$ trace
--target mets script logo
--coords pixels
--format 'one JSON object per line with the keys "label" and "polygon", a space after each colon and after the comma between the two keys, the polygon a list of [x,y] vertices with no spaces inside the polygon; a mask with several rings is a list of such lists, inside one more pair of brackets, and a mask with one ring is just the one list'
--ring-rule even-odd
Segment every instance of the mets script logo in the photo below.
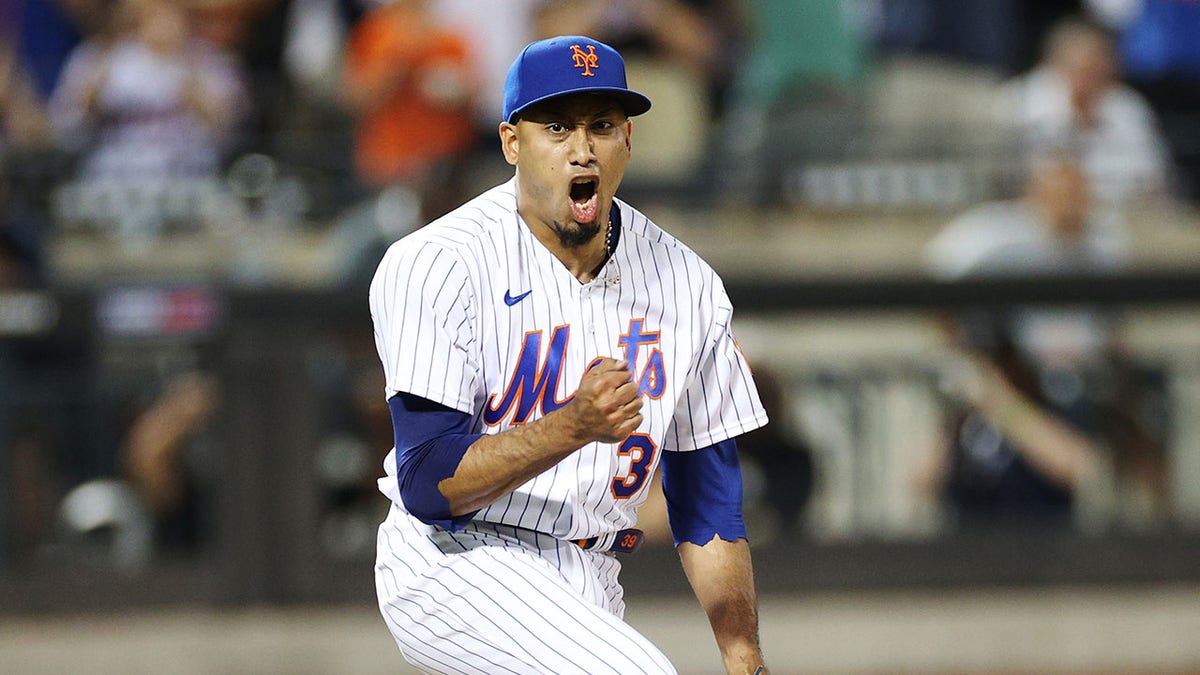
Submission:
{"label": "mets script logo", "polygon": [[[573,398],[574,393],[560,399],[558,394],[566,351],[570,334],[570,326],[564,325],[553,328],[544,357],[542,353],[543,330],[526,332],[519,356],[508,385],[502,394],[490,394],[482,418],[488,426],[498,425],[511,415],[511,425],[525,424],[536,409],[545,414],[562,407]],[[623,358],[633,365],[639,386],[638,394],[657,399],[663,395],[667,383],[662,350],[652,346],[660,343],[660,331],[649,332],[644,330],[644,319],[630,320],[627,332],[618,337],[618,346],[624,351]],[[641,350],[643,346],[651,347],[648,351]]]}
{"label": "mets script logo", "polygon": [[580,76],[592,76],[596,75],[592,71],[593,68],[598,68],[598,56],[593,45],[588,45],[586,53],[579,45],[571,45],[574,67],[584,69]]}

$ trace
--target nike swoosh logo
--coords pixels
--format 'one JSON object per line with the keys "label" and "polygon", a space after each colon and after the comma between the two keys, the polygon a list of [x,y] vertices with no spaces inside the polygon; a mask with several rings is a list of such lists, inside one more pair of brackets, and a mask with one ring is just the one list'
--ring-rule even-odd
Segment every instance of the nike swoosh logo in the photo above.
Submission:
{"label": "nike swoosh logo", "polygon": [[510,291],[506,291],[504,297],[504,301],[508,306],[512,306],[518,303],[532,293],[532,289],[514,297],[510,293]]}

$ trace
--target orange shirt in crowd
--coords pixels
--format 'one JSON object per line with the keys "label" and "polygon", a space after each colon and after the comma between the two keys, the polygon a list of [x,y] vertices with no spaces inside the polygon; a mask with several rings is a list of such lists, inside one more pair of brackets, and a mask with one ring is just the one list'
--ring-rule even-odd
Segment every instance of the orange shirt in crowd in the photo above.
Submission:
{"label": "orange shirt in crowd", "polygon": [[356,165],[361,178],[377,186],[418,177],[422,171],[440,159],[450,157],[469,146],[474,138],[469,106],[473,77],[465,40],[431,24],[420,9],[401,2],[386,5],[364,15],[348,38],[345,71],[347,88],[373,92],[366,103],[360,101],[355,153]]}

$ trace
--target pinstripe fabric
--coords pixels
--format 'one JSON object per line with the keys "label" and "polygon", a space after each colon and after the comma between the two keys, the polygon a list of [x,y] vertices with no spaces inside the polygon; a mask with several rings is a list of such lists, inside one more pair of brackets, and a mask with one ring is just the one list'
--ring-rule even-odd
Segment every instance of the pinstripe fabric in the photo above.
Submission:
{"label": "pinstripe fabric", "polygon": [[617,578],[620,566],[614,555],[588,551],[547,535],[482,522],[455,534],[423,524],[394,506],[379,531],[376,585],[382,615],[407,661],[429,673],[541,673],[593,675],[661,674],[675,672],[665,655],[621,619],[624,606]]}
{"label": "pinstripe fabric", "polygon": [[[616,250],[593,282],[581,283],[533,235],[517,213],[514,181],[489,191],[389,247],[372,282],[369,299],[388,397],[402,390],[473,415],[473,432],[493,434],[534,419],[572,395],[587,365],[597,356],[625,358],[629,343],[637,344],[633,374],[648,383],[638,436],[625,444],[591,443],[476,514],[476,521],[543,532],[560,541],[598,537],[610,539],[616,531],[633,526],[662,451],[689,451],[717,443],[763,425],[767,422],[748,368],[734,342],[730,324],[733,309],[718,276],[699,256],[630,206],[618,201],[623,227]],[[455,576],[441,571],[448,563],[428,563],[422,544],[385,527],[380,538],[380,561],[389,560],[379,580],[393,590],[384,611],[390,626],[410,659],[419,652],[414,645],[443,640],[448,654],[454,641],[502,636],[471,622],[469,631],[446,612],[474,612],[492,617],[498,612],[530,610],[535,600],[521,593],[482,613],[451,592],[474,588],[466,597],[505,598],[509,585],[537,553],[495,560],[488,547],[467,557],[487,572],[454,563]],[[562,559],[548,562],[611,620],[622,613],[615,573],[580,568],[564,573]],[[413,572],[398,583],[387,576],[403,566],[436,566],[442,590],[421,581],[422,596],[405,584],[426,578]],[[379,487],[401,513],[393,452],[388,455]],[[442,633],[414,636],[416,617],[439,616]],[[534,666],[506,649],[512,660],[481,668],[496,673],[511,665],[524,673]],[[505,409],[505,392],[521,389],[518,370],[526,375],[524,397]],[[467,666],[421,661],[430,670],[463,668]],[[536,349],[536,372],[521,356]],[[595,583],[609,587],[607,600],[593,592]],[[545,392],[534,387],[534,377],[544,377]],[[538,551],[562,553],[558,544]],[[549,650],[536,658],[554,662]],[[550,353],[561,348],[561,362]]]}

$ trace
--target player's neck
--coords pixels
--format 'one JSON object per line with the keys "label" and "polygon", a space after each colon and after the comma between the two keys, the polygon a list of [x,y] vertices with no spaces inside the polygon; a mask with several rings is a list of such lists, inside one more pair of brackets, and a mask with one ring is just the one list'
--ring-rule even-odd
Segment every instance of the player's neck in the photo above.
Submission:
{"label": "player's neck", "polygon": [[557,252],[554,253],[573,275],[582,283],[588,283],[596,278],[607,259],[607,252],[603,244],[603,238],[600,234],[583,247],[569,251],[565,256]]}
{"label": "player's neck", "polygon": [[534,235],[567,269],[581,283],[588,283],[596,277],[608,258],[608,228],[607,224],[589,241],[579,246],[567,246],[562,242],[552,226],[531,218],[522,213],[522,219]]}
{"label": "player's neck", "polygon": [[603,236],[597,235],[594,239],[583,246],[571,248],[564,247],[553,234],[548,237],[542,236],[538,237],[580,283],[587,283],[595,279],[607,258],[607,253],[603,241]]}

